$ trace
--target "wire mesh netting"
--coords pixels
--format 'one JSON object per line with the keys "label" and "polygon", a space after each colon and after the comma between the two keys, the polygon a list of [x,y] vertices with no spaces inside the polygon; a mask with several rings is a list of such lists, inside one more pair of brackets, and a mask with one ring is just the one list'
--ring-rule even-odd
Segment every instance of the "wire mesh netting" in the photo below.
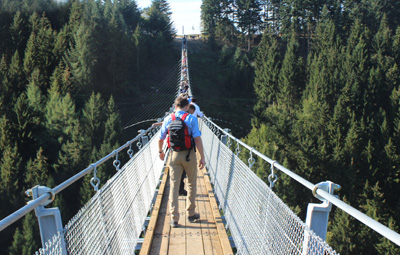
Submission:
{"label": "wire mesh netting", "polygon": [[219,130],[211,123],[204,119],[200,123],[205,154],[208,170],[214,189],[215,194],[224,212],[227,225],[237,248],[237,254],[332,254],[337,254],[326,242],[312,232],[269,187],[266,183],[262,180],[223,143],[219,139]]}
{"label": "wire mesh netting", "polygon": [[[152,204],[153,199],[163,168],[164,162],[159,159],[158,150],[157,134],[153,135],[151,140],[122,167],[95,195],[69,222],[65,227],[64,232],[65,245],[68,254],[134,254],[136,245],[148,212]],[[59,233],[46,243],[45,247],[39,250],[36,254],[62,254],[62,249],[61,247],[63,235]]]}

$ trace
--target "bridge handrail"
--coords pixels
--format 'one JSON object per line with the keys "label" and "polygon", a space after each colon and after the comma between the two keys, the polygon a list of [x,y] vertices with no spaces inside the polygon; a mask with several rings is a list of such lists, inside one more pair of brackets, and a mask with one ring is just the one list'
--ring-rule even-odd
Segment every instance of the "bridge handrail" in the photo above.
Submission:
{"label": "bridge handrail", "polygon": [[121,151],[140,139],[140,138],[144,136],[155,127],[151,127],[146,130],[142,132],[134,138],[123,145],[117,149],[113,151],[106,156],[99,160],[80,172],[76,174],[52,189],[51,192],[46,193],[42,195],[38,198],[34,200],[28,202],[28,204],[22,207],[10,215],[6,217],[0,221],[0,232],[24,216],[39,206],[43,204],[53,196],[59,193],[69,186],[89,173],[97,167],[116,155]]}
{"label": "bridge handrail", "polygon": [[307,180],[288,169],[258,151],[254,148],[248,145],[235,137],[224,129],[220,127],[209,118],[205,116],[203,118],[205,119],[221,132],[229,137],[259,157],[266,161],[270,164],[274,164],[275,168],[283,172],[299,183],[312,191],[315,189],[315,193],[319,196],[330,202],[356,219],[388,239],[399,246],[400,246],[400,234],[392,230],[379,222],[375,220],[353,207],[347,204],[333,195],[332,195],[324,190],[318,188],[318,187]]}

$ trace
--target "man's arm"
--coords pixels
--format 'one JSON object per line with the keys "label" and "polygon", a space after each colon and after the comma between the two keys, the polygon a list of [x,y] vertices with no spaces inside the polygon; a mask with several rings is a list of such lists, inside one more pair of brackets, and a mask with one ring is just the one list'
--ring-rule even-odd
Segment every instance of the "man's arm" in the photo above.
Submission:
{"label": "man's arm", "polygon": [[197,137],[194,138],[194,139],[196,147],[199,152],[201,158],[200,159],[199,164],[199,168],[202,169],[205,165],[205,159],[203,146],[201,137],[199,136]]}
{"label": "man's arm", "polygon": [[164,140],[160,139],[159,140],[158,144],[159,150],[159,156],[161,160],[164,160],[165,156],[165,154],[163,150],[163,144]]}

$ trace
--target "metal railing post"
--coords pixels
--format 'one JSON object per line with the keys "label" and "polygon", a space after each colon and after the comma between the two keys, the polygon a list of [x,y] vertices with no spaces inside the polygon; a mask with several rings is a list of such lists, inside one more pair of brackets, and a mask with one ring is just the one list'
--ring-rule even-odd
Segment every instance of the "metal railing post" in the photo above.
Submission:
{"label": "metal railing post", "polygon": [[[324,181],[326,182],[321,182],[315,185],[312,191],[314,196],[323,202],[319,204],[315,203],[309,203],[307,209],[306,224],[309,228],[311,230],[325,241],[326,238],[329,216],[332,206],[332,203],[316,194],[316,190],[320,189],[324,190],[330,194],[333,194],[335,190],[338,190],[342,187],[330,181]],[[303,255],[308,254],[309,247],[310,235],[309,230],[306,230],[304,234]],[[324,254],[323,250],[317,252],[317,254]]]}
{"label": "metal railing post", "polygon": [[54,201],[55,195],[52,189],[42,186],[38,185],[30,189],[26,192],[28,196],[32,196],[32,200],[39,198],[42,194],[50,193],[51,197],[46,201],[39,206],[35,208],[35,213],[38,220],[42,245],[42,247],[46,247],[46,243],[59,233],[61,237],[60,243],[62,251],[62,254],[67,254],[64,236],[64,231],[60,211],[58,207],[52,208],[46,208],[44,207]]}
{"label": "metal railing post", "polygon": [[[227,141],[228,135],[224,134],[222,134],[221,137],[221,142],[226,145],[227,145]],[[230,131],[231,130],[227,128],[223,130],[226,132],[229,133]]]}
{"label": "metal railing post", "polygon": [[142,135],[141,139],[142,141],[142,146],[146,145],[149,141],[149,140],[148,136],[143,135],[146,133],[146,130],[142,130],[144,129],[140,130],[139,131],[140,135]]}

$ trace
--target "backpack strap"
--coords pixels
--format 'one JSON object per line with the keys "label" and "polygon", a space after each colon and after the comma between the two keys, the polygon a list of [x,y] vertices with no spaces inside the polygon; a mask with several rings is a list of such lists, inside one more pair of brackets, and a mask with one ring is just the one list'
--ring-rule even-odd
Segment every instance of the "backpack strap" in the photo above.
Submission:
{"label": "backpack strap", "polygon": [[182,115],[181,119],[184,121],[189,114],[190,113],[186,113]]}
{"label": "backpack strap", "polygon": [[172,121],[176,120],[176,117],[174,113],[170,115],[172,116],[171,117]]}

